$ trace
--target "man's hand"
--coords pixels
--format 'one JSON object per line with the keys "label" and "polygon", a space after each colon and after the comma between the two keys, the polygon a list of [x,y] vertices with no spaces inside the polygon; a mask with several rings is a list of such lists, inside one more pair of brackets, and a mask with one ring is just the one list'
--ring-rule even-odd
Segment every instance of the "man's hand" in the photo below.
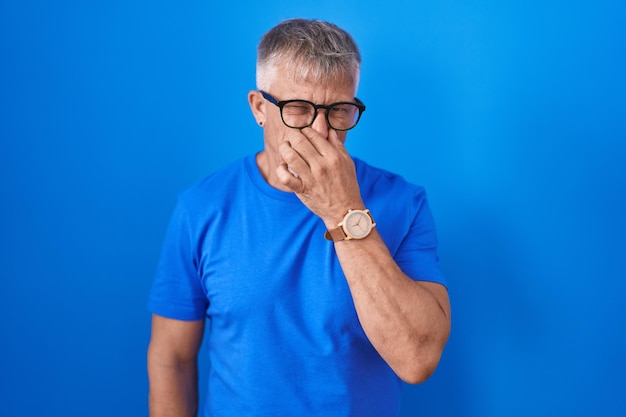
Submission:
{"label": "man's hand", "polygon": [[290,138],[279,145],[279,152],[284,162],[278,167],[276,173],[280,182],[293,191],[309,209],[323,219],[328,227],[335,227],[349,208],[364,208],[359,189],[354,163],[338,136],[336,131],[329,130],[328,139],[315,130],[309,127],[293,132]]}

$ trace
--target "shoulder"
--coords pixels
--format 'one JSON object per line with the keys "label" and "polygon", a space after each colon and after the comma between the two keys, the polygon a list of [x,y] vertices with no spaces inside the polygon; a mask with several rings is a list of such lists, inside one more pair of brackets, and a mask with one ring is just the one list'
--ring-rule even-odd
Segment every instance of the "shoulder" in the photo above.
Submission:
{"label": "shoulder", "polygon": [[221,201],[227,200],[239,187],[247,178],[246,167],[249,159],[254,157],[250,155],[239,159],[211,173],[201,180],[185,189],[178,196],[177,201],[178,205],[184,206],[189,210],[193,210],[197,207],[207,208]]}
{"label": "shoulder", "polygon": [[355,157],[354,160],[360,187],[363,195],[373,197],[379,197],[392,196],[396,199],[408,198],[414,200],[421,200],[426,198],[425,188],[420,185],[414,184],[408,181],[402,176],[385,169],[373,166]]}

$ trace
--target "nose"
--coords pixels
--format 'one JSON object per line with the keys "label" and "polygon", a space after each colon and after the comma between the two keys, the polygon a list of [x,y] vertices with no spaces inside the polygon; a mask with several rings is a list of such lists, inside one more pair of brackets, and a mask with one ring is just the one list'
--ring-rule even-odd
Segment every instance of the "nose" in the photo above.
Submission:
{"label": "nose", "polygon": [[329,134],[330,127],[328,124],[326,116],[326,109],[318,109],[316,117],[311,127],[312,128],[322,135],[327,139]]}

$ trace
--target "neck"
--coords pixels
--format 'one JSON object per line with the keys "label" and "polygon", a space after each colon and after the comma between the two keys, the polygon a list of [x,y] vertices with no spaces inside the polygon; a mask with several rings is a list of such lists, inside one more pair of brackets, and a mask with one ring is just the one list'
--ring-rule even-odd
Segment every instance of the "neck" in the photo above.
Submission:
{"label": "neck", "polygon": [[279,166],[280,162],[273,160],[269,155],[267,151],[263,150],[257,154],[256,158],[256,162],[260,172],[262,176],[269,185],[279,190],[287,192],[292,192],[292,190],[286,187],[278,181],[276,174],[276,168]]}

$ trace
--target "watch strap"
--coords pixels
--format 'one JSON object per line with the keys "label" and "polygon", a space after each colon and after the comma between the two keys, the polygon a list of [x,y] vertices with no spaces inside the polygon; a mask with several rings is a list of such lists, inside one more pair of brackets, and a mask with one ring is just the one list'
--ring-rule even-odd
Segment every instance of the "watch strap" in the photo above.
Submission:
{"label": "watch strap", "polygon": [[326,231],[324,235],[325,239],[327,240],[331,240],[334,242],[345,240],[347,236],[344,231],[343,227],[339,226],[339,227],[332,229]]}

